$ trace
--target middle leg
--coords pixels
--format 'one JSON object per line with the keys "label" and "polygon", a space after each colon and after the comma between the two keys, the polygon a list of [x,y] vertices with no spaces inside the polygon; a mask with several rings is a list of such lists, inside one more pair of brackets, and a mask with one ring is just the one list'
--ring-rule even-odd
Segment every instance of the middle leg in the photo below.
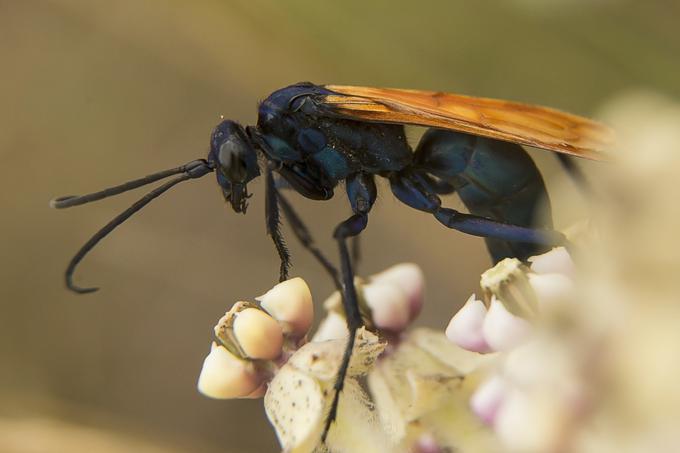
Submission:
{"label": "middle leg", "polygon": [[368,214],[377,196],[377,192],[373,176],[368,174],[358,174],[347,178],[346,183],[347,193],[354,215],[339,224],[334,231],[334,237],[338,244],[341,266],[342,300],[347,322],[348,336],[347,342],[334,387],[335,392],[322,434],[322,439],[324,443],[331,425],[336,418],[340,396],[348,369],[355,341],[356,332],[363,323],[360,312],[356,290],[354,283],[354,272],[347,239],[358,236],[366,227],[368,222]]}

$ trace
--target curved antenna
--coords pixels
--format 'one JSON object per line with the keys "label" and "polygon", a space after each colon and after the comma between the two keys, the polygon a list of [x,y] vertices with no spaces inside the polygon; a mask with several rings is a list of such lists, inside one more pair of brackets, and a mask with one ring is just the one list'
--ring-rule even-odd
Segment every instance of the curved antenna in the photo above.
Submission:
{"label": "curved antenna", "polygon": [[[169,181],[146,194],[131,206],[109,222],[92,236],[78,251],[69,263],[65,273],[65,282],[68,289],[80,294],[90,293],[98,290],[98,287],[80,288],[73,283],[73,275],[76,268],[85,256],[105,237],[126,220],[153,200],[177,184],[186,180],[199,178],[213,171],[213,166],[205,160],[197,160],[179,168],[184,168],[182,175]],[[89,202],[129,190],[134,187],[119,189],[128,184],[137,183],[147,178],[143,178],[109,189],[81,197],[77,197],[73,204],[67,204],[67,206],[54,206],[57,207],[66,207]],[[175,170],[157,173],[150,176],[155,177],[160,174]],[[61,197],[67,202],[71,198]],[[145,184],[137,184],[136,188]],[[100,195],[108,191],[108,194]],[[161,178],[157,176],[156,180]],[[145,183],[153,182],[153,180]],[[87,201],[79,201],[85,199]]]}
{"label": "curved antenna", "polygon": [[191,173],[195,168],[209,165],[206,160],[198,159],[181,166],[171,169],[165,170],[109,188],[93,193],[80,196],[74,196],[76,195],[58,197],[50,201],[50,207],[60,209],[80,205],[99,200],[125,192],[157,181],[176,174],[185,173]]}

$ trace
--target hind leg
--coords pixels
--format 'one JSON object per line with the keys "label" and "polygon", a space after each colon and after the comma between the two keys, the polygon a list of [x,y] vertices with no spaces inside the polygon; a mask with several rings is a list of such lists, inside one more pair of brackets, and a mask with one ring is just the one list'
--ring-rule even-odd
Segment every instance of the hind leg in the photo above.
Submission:
{"label": "hind leg", "polygon": [[418,174],[414,172],[404,172],[390,175],[391,190],[398,199],[412,208],[433,214],[438,221],[449,228],[480,237],[498,239],[504,241],[530,243],[548,246],[566,245],[567,241],[563,234],[550,229],[532,228],[500,222],[489,218],[463,213],[453,209],[441,207],[441,200],[427,185],[423,184]]}

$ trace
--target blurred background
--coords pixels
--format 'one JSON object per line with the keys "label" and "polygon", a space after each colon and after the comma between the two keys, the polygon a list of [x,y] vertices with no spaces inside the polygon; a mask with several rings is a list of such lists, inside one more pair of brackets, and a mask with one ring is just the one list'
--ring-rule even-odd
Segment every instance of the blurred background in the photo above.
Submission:
{"label": "blurred background", "polygon": [[[99,293],[81,297],[64,290],[62,272],[74,252],[102,225],[142,195],[136,193],[65,211],[50,210],[47,202],[55,196],[89,192],[207,155],[209,134],[221,116],[255,124],[257,102],[276,89],[298,81],[442,90],[542,104],[593,117],[609,99],[631,90],[652,90],[676,99],[680,98],[680,36],[677,32],[680,4],[677,0],[623,1],[516,0],[403,2],[346,0],[341,2],[253,0],[220,1],[126,0],[107,2],[84,0],[0,0],[0,158],[2,162],[0,296],[0,451],[32,452],[53,451],[276,451],[277,445],[260,401],[211,401],[196,393],[195,382],[212,337],[212,326],[231,304],[264,293],[277,279],[278,259],[264,226],[262,180],[250,185],[253,196],[247,217],[234,215],[211,177],[176,187],[110,236],[85,260],[76,275],[76,284],[101,286]],[[381,195],[364,236],[361,272],[367,275],[401,261],[415,261],[425,270],[428,297],[419,323],[443,329],[452,314],[478,286],[479,274],[490,265],[482,240],[449,231],[428,216],[398,204],[385,184],[380,184]],[[565,227],[582,218],[578,191],[563,176],[550,153],[532,150],[551,191],[556,227]],[[335,257],[331,229],[350,212],[345,198],[322,203],[292,197],[322,248]],[[331,282],[286,231],[294,260],[293,274],[306,278],[319,305],[332,290]],[[584,169],[596,177],[598,164],[585,162]],[[460,208],[455,196],[446,202]]]}

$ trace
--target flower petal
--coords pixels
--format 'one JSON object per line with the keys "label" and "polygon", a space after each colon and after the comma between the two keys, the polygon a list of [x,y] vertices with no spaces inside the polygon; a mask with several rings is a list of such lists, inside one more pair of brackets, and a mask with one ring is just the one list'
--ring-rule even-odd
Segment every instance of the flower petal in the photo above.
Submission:
{"label": "flower petal", "polygon": [[550,306],[570,299],[573,294],[574,284],[572,280],[567,275],[556,273],[549,273],[543,274],[529,273],[527,276],[532,287],[541,306]]}
{"label": "flower petal", "polygon": [[282,351],[283,339],[283,335],[282,328],[276,320],[260,309],[254,308],[248,308],[236,314],[233,323],[233,329],[234,335],[241,349],[247,357],[254,359],[270,360],[279,357]]}
{"label": "flower petal", "polygon": [[513,348],[524,341],[528,337],[531,330],[531,325],[524,319],[512,314],[504,307],[503,303],[493,296],[490,305],[482,327],[483,336],[489,346],[495,351],[505,351]]}
{"label": "flower petal", "polygon": [[483,329],[484,320],[487,315],[487,310],[482,301],[475,299],[474,293],[464,305],[453,317],[450,321],[446,329],[446,336],[454,343],[462,348],[470,351],[483,353],[492,351],[492,349],[484,338]]}
{"label": "flower petal", "polygon": [[213,342],[210,353],[205,359],[199,376],[197,386],[200,393],[212,398],[223,399],[247,397],[257,391],[264,381],[264,377],[258,373],[251,362],[237,358],[224,347]]}
{"label": "flower petal", "polygon": [[261,305],[273,318],[282,323],[284,332],[298,338],[303,337],[310,328],[313,321],[314,313],[312,297],[309,287],[302,278],[296,277],[277,284],[273,288],[263,295],[257,298]]}
{"label": "flower petal", "polygon": [[372,282],[389,282],[394,284],[401,288],[408,297],[409,305],[409,316],[412,321],[418,315],[422,307],[424,300],[424,278],[423,273],[419,266],[413,263],[400,263],[370,277]]}
{"label": "flower petal", "polygon": [[470,400],[470,405],[474,413],[487,425],[493,425],[498,409],[500,408],[506,393],[507,385],[504,379],[500,376],[494,375],[479,386],[473,395]]}
{"label": "flower petal", "polygon": [[537,274],[556,273],[561,273],[567,275],[573,275],[574,269],[574,264],[565,247],[556,247],[550,251],[541,255],[531,257],[527,260],[531,263],[531,270]]}
{"label": "flower petal", "polygon": [[398,332],[404,330],[409,323],[410,317],[410,311],[409,300],[407,296],[401,288],[393,283],[384,281],[386,282],[371,282],[363,286],[363,294],[367,304],[371,310],[372,321],[378,328],[394,332]]}

